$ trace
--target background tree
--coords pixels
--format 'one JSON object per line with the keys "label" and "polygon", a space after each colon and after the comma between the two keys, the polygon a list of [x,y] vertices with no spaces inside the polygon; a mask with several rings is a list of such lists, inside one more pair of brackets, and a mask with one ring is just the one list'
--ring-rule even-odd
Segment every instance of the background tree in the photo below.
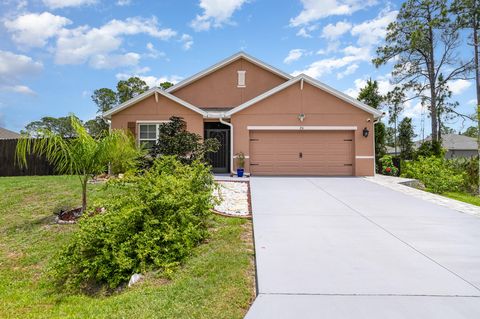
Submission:
{"label": "background tree", "polygon": [[404,108],[404,103],[406,96],[404,90],[400,87],[395,87],[392,91],[388,92],[385,98],[385,102],[388,106],[388,110],[389,118],[388,123],[393,126],[393,142],[392,147],[393,145],[396,155],[397,151],[398,142],[397,138],[398,134],[398,120],[400,115]]}
{"label": "background tree", "polygon": [[81,122],[75,115],[69,115],[71,116],[61,117],[56,118],[54,117],[42,117],[39,121],[34,121],[26,125],[25,130],[22,130],[21,133],[34,137],[42,137],[45,131],[51,132],[57,135],[61,136],[65,138],[71,138],[76,136],[76,132],[72,124],[71,118],[74,117],[76,121]]}
{"label": "background tree", "polygon": [[400,155],[401,159],[406,160],[412,159],[414,154],[414,147],[413,138],[415,137],[414,128],[412,124],[412,118],[406,117],[402,119],[399,125],[398,141],[400,148]]}
{"label": "background tree", "polygon": [[477,138],[478,134],[478,127],[474,126],[470,126],[460,135],[463,135],[468,136],[473,138]]}
{"label": "background tree", "polygon": [[432,139],[437,142],[439,135],[438,113],[439,77],[443,73],[445,83],[457,79],[465,79],[467,73],[471,67],[471,61],[463,62],[458,53],[460,43],[457,23],[453,23],[449,14],[447,0],[407,0],[400,9],[395,22],[391,23],[387,29],[386,45],[377,49],[377,57],[373,61],[377,67],[395,59],[392,75],[395,83],[400,84],[422,100],[428,107],[430,114],[431,121]]}
{"label": "background tree", "polygon": [[[376,109],[380,109],[383,100],[383,96],[379,92],[378,85],[378,81],[372,81],[370,78],[364,88],[363,87],[360,91],[357,99],[370,106]],[[375,139],[375,153],[377,158],[379,158],[386,154],[386,145],[385,147],[386,139],[386,128],[383,122],[380,121],[374,125]]]}
{"label": "background tree", "polygon": [[[475,115],[474,117],[477,123],[477,136],[476,134],[477,142],[478,156],[480,160],[480,71],[479,48],[480,8],[480,0],[454,0],[451,7],[452,12],[456,15],[459,27],[470,30],[470,37],[474,55],[473,63],[473,67],[475,75],[476,91],[477,102]],[[477,184],[479,187],[476,192],[480,194],[480,161],[479,159],[478,176],[478,180]]]}
{"label": "background tree", "polygon": [[386,127],[385,141],[386,145],[391,147],[395,147],[396,143],[397,136],[396,135],[395,128],[393,127],[388,127],[390,126]]}
{"label": "background tree", "polygon": [[97,116],[93,119],[87,121],[84,126],[87,130],[89,134],[95,137],[99,137],[103,135],[108,132],[109,126],[103,118],[101,114],[107,111],[114,107],[118,102],[117,93],[109,88],[102,88],[94,91],[91,97],[93,102],[97,105]]}
{"label": "background tree", "polygon": [[180,117],[172,116],[169,121],[159,125],[159,137],[157,142],[150,152],[153,158],[165,155],[174,155],[183,163],[189,164],[196,160],[204,161],[206,153],[218,151],[220,144],[217,139],[205,139],[202,143],[202,138],[200,135],[193,133],[187,131],[186,122]]}
{"label": "background tree", "polygon": [[95,119],[93,119],[89,120],[84,123],[84,126],[89,134],[94,137],[98,138],[101,137],[107,133],[108,133],[109,127],[108,123],[104,120],[102,116],[101,117],[100,115],[95,117]]}
{"label": "background tree", "polygon": [[442,74],[440,74],[438,78],[438,86],[437,90],[438,94],[437,100],[438,98],[437,114],[439,131],[438,132],[438,140],[441,141],[442,134],[450,134],[454,133],[453,129],[446,126],[446,123],[450,120],[454,119],[456,114],[460,114],[455,111],[455,108],[460,104],[455,101],[450,101],[452,93]]}
{"label": "background tree", "polygon": [[103,113],[109,110],[118,104],[118,100],[117,93],[111,89],[107,88],[101,88],[96,90],[95,90],[91,97],[93,102],[97,105],[97,113]]}
{"label": "background tree", "polygon": [[145,81],[144,81],[138,77],[131,77],[126,80],[122,80],[117,83],[117,94],[116,92],[118,103],[124,103],[132,98],[141,94],[148,90],[149,88]]}
{"label": "background tree", "polygon": [[442,135],[451,134],[456,134],[455,130],[454,129],[443,124],[442,123],[441,129],[440,127],[441,133]]}
{"label": "background tree", "polygon": [[166,81],[167,82],[163,82],[159,84],[159,87],[163,89],[164,90],[168,89],[169,88],[174,85],[173,83]]}
{"label": "background tree", "polygon": [[75,133],[74,137],[67,139],[62,135],[54,131],[47,129],[40,130],[42,138],[33,138],[25,137],[18,140],[16,151],[16,159],[23,166],[27,165],[26,156],[31,153],[43,156],[51,163],[60,174],[69,174],[78,176],[82,187],[82,212],[85,211],[87,204],[87,182],[90,177],[105,172],[110,162],[127,161],[126,154],[136,157],[138,156],[135,151],[135,143],[131,137],[123,130],[113,130],[101,139],[95,139],[90,136],[79,120],[75,116],[69,117],[72,126]]}

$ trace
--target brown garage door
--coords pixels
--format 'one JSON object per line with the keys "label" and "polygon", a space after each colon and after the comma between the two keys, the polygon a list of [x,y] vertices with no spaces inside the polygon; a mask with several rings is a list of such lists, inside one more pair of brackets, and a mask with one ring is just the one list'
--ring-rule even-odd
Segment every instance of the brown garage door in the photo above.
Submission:
{"label": "brown garage door", "polygon": [[353,164],[354,152],[353,131],[250,131],[250,170],[253,175],[331,175],[335,176],[346,175],[353,175]]}

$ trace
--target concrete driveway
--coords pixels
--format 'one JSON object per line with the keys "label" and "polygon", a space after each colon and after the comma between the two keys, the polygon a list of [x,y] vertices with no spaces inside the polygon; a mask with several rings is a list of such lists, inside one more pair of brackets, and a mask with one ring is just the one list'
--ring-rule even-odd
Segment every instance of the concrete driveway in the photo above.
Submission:
{"label": "concrete driveway", "polygon": [[251,185],[258,286],[258,296],[246,317],[250,319],[313,318],[364,318],[373,319],[412,318],[433,319],[480,318],[480,218],[460,213],[395,191],[360,178],[252,177]]}

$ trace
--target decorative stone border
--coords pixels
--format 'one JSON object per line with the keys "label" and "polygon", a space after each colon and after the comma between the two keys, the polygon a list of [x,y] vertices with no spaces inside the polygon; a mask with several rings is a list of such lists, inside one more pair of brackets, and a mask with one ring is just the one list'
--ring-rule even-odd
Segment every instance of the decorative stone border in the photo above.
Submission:
{"label": "decorative stone border", "polygon": [[480,217],[480,207],[446,197],[440,195],[427,192],[410,186],[416,180],[391,176],[380,175],[378,174],[372,177],[365,177],[366,180],[412,196],[421,199],[458,211],[464,213]]}
{"label": "decorative stone border", "polygon": [[[248,181],[228,180],[216,180],[220,188],[220,196],[224,195],[223,196],[224,201],[220,204],[215,206],[212,211],[217,214],[224,216],[232,217],[251,218],[251,205],[250,186]],[[228,201],[235,201],[239,200],[238,196],[238,190],[233,189],[230,187],[225,187],[229,184],[246,184],[246,189],[241,191],[240,197],[245,197],[240,199],[240,200],[245,201],[243,204],[244,206],[242,211],[238,212],[234,212],[234,203],[229,204]],[[243,194],[246,196],[241,196]],[[214,195],[218,196],[217,194]]]}

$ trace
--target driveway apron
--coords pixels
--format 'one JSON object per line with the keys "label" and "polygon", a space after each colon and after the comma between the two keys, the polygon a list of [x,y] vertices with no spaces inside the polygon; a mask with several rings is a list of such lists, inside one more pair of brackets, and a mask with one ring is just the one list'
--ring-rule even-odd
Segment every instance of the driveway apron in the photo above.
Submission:
{"label": "driveway apron", "polygon": [[258,296],[245,318],[382,318],[450,318],[480,318],[480,218],[460,213],[395,191],[360,178],[277,177],[254,177],[250,180],[255,242]]}

